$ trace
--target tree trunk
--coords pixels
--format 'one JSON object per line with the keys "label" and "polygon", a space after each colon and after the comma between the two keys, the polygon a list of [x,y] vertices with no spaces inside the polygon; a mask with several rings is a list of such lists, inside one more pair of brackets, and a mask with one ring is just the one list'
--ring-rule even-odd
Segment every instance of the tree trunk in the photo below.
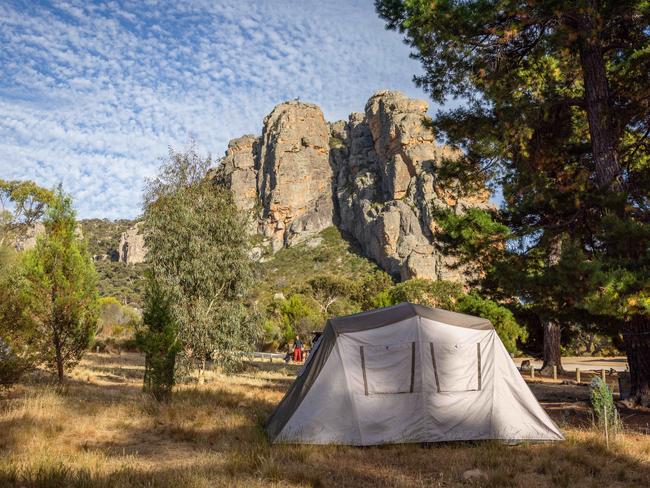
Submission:
{"label": "tree trunk", "polygon": [[199,361],[198,370],[198,384],[201,385],[205,384],[205,377],[206,361],[207,360],[203,359]]}
{"label": "tree trunk", "polygon": [[[559,323],[552,318],[546,317],[542,317],[543,337],[543,364],[541,372],[544,374],[552,374],[553,366],[557,367],[558,372],[563,371],[561,363],[561,331]],[[560,263],[562,255],[562,248],[563,242],[567,237],[564,235],[552,236],[548,244],[547,273],[553,273],[552,269]]]}
{"label": "tree trunk", "polygon": [[541,372],[545,374],[550,374],[553,370],[553,366],[556,366],[558,373],[563,371],[561,360],[561,333],[560,326],[555,320],[543,320],[543,341],[544,345],[543,352],[543,364]]}
{"label": "tree trunk", "polygon": [[650,318],[643,315],[634,315],[624,326],[624,343],[630,372],[631,388],[631,395],[630,399],[633,403],[648,407],[650,407]]}
{"label": "tree trunk", "polygon": [[61,346],[59,342],[58,337],[55,337],[55,359],[57,368],[58,382],[61,386],[64,382],[65,377],[64,376],[64,363],[62,355]]}
{"label": "tree trunk", "polygon": [[[56,364],[58,381],[59,385],[62,385],[64,381],[64,364],[62,348],[62,341],[55,320],[54,319],[51,325],[52,331],[52,336],[54,348],[55,356],[55,362]],[[54,299],[51,300],[54,302]]]}
{"label": "tree trunk", "polygon": [[594,16],[596,7],[593,3],[587,12],[579,16],[578,27],[579,48],[585,94],[585,100],[593,157],[595,163],[597,183],[599,187],[604,188],[611,186],[616,190],[622,190],[618,177],[621,171],[616,144],[616,137],[613,120],[609,104],[608,84],[598,30]]}

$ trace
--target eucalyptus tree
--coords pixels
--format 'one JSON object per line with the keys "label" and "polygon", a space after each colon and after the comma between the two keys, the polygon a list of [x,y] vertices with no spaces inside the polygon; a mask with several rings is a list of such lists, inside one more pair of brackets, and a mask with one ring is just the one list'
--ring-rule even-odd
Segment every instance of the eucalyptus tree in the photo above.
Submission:
{"label": "eucalyptus tree", "polygon": [[249,242],[246,230],[246,217],[236,207],[230,190],[218,184],[210,177],[211,159],[202,157],[191,147],[185,152],[170,151],[168,158],[161,167],[159,175],[147,183],[144,198],[144,231],[149,271],[159,291],[169,302],[170,318],[176,330],[174,339],[178,344],[182,359],[188,359],[199,371],[199,381],[203,382],[206,362],[209,357],[228,369],[239,363],[237,352],[249,348],[255,339],[256,325],[244,304],[244,296],[252,282],[251,261],[248,256]]}

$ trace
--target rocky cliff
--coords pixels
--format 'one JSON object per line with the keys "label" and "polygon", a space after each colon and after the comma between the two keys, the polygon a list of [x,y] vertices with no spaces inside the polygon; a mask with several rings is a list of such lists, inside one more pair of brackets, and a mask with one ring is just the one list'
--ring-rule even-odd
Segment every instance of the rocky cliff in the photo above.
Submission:
{"label": "rocky cliff", "polygon": [[284,246],[301,242],[334,223],[334,201],[332,195],[334,176],[330,162],[329,127],[319,106],[293,101],[278,105],[265,119],[261,137],[248,135],[230,142],[218,174],[233,190],[237,205],[244,210],[253,211],[255,215],[251,230],[264,236],[274,253]]}
{"label": "rocky cliff", "polygon": [[118,247],[118,261],[128,264],[136,264],[144,262],[145,260],[147,250],[145,246],[144,238],[140,228],[142,223],[136,223],[121,234],[120,241]]}
{"label": "rocky cliff", "polygon": [[39,236],[43,235],[45,232],[45,226],[40,222],[36,222],[27,228],[24,234],[20,237],[14,240],[13,245],[17,251],[26,251],[35,248]]}
{"label": "rocky cliff", "polygon": [[461,212],[468,206],[487,206],[487,192],[465,201],[453,200],[436,181],[436,168],[454,153],[447,148],[437,144],[433,133],[426,123],[428,106],[425,101],[409,99],[399,92],[381,91],[372,96],[366,105],[364,113],[352,113],[347,121],[328,123],[317,105],[294,101],[280,104],[265,118],[261,137],[249,135],[231,141],[215,177],[233,190],[237,205],[254,216],[249,231],[260,235],[271,252],[307,240],[325,228],[336,225],[358,241],[363,252],[391,274],[403,280],[414,277],[465,281],[453,259],[441,253],[435,239],[436,224],[432,209],[442,206]]}

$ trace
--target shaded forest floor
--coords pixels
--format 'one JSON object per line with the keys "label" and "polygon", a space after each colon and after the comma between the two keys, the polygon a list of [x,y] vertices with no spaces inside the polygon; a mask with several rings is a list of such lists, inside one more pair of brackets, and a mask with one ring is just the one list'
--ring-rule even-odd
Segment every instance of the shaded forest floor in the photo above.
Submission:
{"label": "shaded forest floor", "polygon": [[[630,427],[605,446],[602,434],[590,428],[591,418],[582,389],[539,382],[530,386],[563,430],[568,440],[558,444],[524,444],[509,446],[494,442],[436,444],[426,449],[416,444],[366,448],[326,446],[270,446],[260,426],[284,393],[295,376],[295,365],[255,363],[242,373],[228,377],[210,372],[208,385],[179,387],[170,405],[158,405],[141,392],[143,361],[139,354],[88,354],[63,390],[57,391],[45,377],[31,379],[0,396],[0,486],[43,487],[94,486],[180,486],[184,488],[222,486],[258,487],[263,486],[302,487],[332,486],[415,487],[455,486],[531,487],[650,486],[650,438],[640,429],[648,415],[632,412],[641,419],[621,416]],[[488,478],[464,482],[464,471],[479,468]]]}

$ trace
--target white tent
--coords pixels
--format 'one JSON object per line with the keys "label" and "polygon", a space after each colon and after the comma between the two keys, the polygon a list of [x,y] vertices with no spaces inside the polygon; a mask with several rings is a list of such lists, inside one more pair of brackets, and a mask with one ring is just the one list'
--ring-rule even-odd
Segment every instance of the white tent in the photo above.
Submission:
{"label": "white tent", "polygon": [[563,440],[562,434],[537,401],[522,378],[490,322],[482,318],[405,303],[395,306],[329,320],[309,359],[290,389],[266,423],[267,432],[272,442],[325,444],[372,445],[391,443],[489,439],[550,441]]}

